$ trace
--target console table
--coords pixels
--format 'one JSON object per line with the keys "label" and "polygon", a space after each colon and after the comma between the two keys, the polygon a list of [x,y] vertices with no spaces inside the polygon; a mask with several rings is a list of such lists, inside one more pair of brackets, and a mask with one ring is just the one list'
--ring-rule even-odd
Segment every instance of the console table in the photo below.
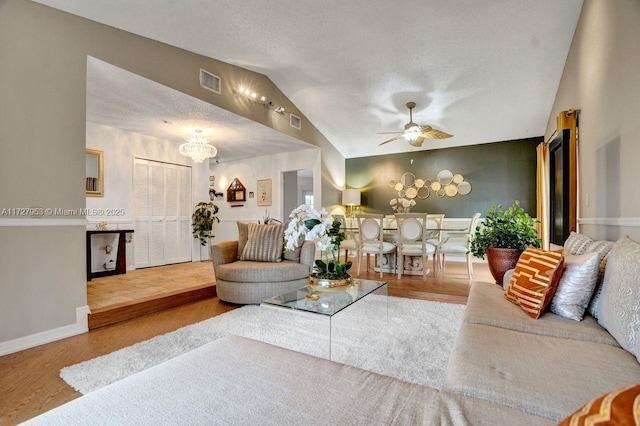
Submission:
{"label": "console table", "polygon": [[[86,257],[87,277],[87,281],[91,281],[94,278],[126,273],[126,255],[125,238],[124,234],[135,232],[131,229],[126,230],[86,230]],[[116,268],[113,270],[94,272],[91,271],[91,236],[95,234],[118,234],[118,244],[116,262]]]}

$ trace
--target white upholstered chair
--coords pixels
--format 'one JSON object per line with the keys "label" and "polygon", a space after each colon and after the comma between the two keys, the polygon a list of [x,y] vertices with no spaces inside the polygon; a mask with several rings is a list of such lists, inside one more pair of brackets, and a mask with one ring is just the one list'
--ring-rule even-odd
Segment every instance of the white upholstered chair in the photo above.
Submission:
{"label": "white upholstered chair", "polygon": [[357,241],[358,261],[358,275],[359,275],[364,253],[367,255],[367,271],[369,266],[371,254],[378,255],[378,264],[381,278],[383,276],[382,265],[382,255],[387,254],[396,253],[396,245],[388,241],[384,241],[383,222],[384,215],[380,214],[357,214],[356,217],[358,222],[359,238]]}
{"label": "white upholstered chair", "polygon": [[[400,214],[396,214],[397,225],[398,243],[397,251],[398,257],[398,278],[400,279],[403,272],[404,264],[404,256],[422,256],[422,266],[423,280],[426,281],[427,263],[428,256],[435,254],[435,247],[427,242],[427,238],[429,231],[426,230],[427,222],[427,213],[404,213]],[[436,263],[434,258],[434,268]]]}
{"label": "white upholstered chair", "polygon": [[434,250],[433,254],[434,272],[435,277],[438,273],[440,264],[439,259],[439,251],[440,247],[443,242],[443,238],[442,225],[444,220],[445,214],[428,214],[425,228],[427,231],[427,244],[433,246]]}
{"label": "white upholstered chair", "polygon": [[[348,260],[349,251],[356,253],[357,251],[357,244],[354,233],[350,233],[345,231],[346,223],[346,219],[344,215],[335,214],[331,216],[341,222],[341,229],[345,234],[345,240],[341,241],[339,247],[338,259],[339,261],[341,251],[344,251],[345,255],[345,264]],[[348,238],[352,236],[354,238]]]}
{"label": "white upholstered chair", "polygon": [[466,255],[468,277],[471,279],[473,272],[472,256],[469,252],[469,241],[475,230],[481,214],[476,212],[472,217],[469,223],[469,227],[463,231],[448,232],[438,250],[441,258],[441,269],[444,273],[445,267],[445,257],[447,254],[456,255]]}

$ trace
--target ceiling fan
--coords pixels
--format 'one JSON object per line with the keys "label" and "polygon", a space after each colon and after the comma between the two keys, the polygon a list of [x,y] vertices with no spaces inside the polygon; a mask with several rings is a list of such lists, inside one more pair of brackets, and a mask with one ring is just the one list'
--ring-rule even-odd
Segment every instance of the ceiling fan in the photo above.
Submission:
{"label": "ceiling fan", "polygon": [[401,134],[385,141],[379,144],[380,146],[404,137],[408,141],[410,145],[417,147],[421,147],[425,139],[445,139],[453,136],[453,135],[434,129],[428,125],[424,126],[416,124],[412,120],[412,109],[416,106],[415,102],[407,102],[405,106],[409,109],[410,115],[410,121],[404,127],[404,132],[382,132],[376,134],[384,134],[401,133]]}

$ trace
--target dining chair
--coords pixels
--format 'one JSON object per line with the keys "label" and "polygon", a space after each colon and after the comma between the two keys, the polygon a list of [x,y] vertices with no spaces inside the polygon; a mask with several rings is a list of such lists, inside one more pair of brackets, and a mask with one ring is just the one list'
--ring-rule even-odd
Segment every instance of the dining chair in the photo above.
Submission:
{"label": "dining chair", "polygon": [[384,240],[384,230],[383,223],[384,215],[380,214],[366,214],[362,213],[356,215],[359,233],[359,239],[357,240],[358,262],[358,274],[359,276],[363,257],[363,253],[367,255],[367,271],[369,267],[371,254],[378,255],[378,264],[381,278],[383,276],[382,263],[382,255],[396,253],[396,245],[390,242]]}
{"label": "dining chair", "polygon": [[[423,280],[426,281],[427,264],[427,260],[430,255],[435,253],[435,247],[427,243],[428,229],[428,224],[427,213],[404,213],[400,214],[396,214],[398,241],[397,251],[398,261],[398,279],[400,279],[404,269],[404,256],[422,256],[422,268]],[[435,256],[434,258],[434,269],[435,267]]]}
{"label": "dining chair", "polygon": [[427,231],[427,244],[433,246],[434,250],[433,256],[434,266],[434,277],[438,274],[440,269],[439,252],[440,247],[443,242],[443,238],[442,225],[444,220],[445,214],[427,214],[427,223],[426,227]]}
{"label": "dining chair", "polygon": [[457,231],[447,232],[447,234],[439,248],[439,253],[441,257],[441,271],[445,271],[445,258],[446,254],[457,255],[466,254],[467,270],[469,279],[471,279],[473,272],[473,267],[472,256],[469,249],[470,240],[477,226],[481,213],[475,213],[472,217],[469,223],[469,227],[463,231]]}
{"label": "dining chair", "polygon": [[345,255],[345,264],[348,260],[349,251],[357,252],[357,248],[356,235],[352,232],[347,232],[345,228],[346,228],[346,219],[345,215],[335,214],[331,216],[341,222],[341,229],[345,234],[345,240],[341,241],[339,246],[338,257],[338,261],[340,257],[340,251],[344,251]]}

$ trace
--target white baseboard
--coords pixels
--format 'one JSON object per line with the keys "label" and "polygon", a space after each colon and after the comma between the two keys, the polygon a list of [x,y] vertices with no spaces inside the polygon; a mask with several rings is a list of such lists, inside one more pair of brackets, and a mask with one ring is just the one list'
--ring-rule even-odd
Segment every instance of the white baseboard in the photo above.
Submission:
{"label": "white baseboard", "polygon": [[27,349],[58,340],[88,332],[88,315],[90,312],[89,307],[87,305],[76,308],[76,323],[45,331],[16,339],[0,343],[0,356],[6,355],[12,353]]}

